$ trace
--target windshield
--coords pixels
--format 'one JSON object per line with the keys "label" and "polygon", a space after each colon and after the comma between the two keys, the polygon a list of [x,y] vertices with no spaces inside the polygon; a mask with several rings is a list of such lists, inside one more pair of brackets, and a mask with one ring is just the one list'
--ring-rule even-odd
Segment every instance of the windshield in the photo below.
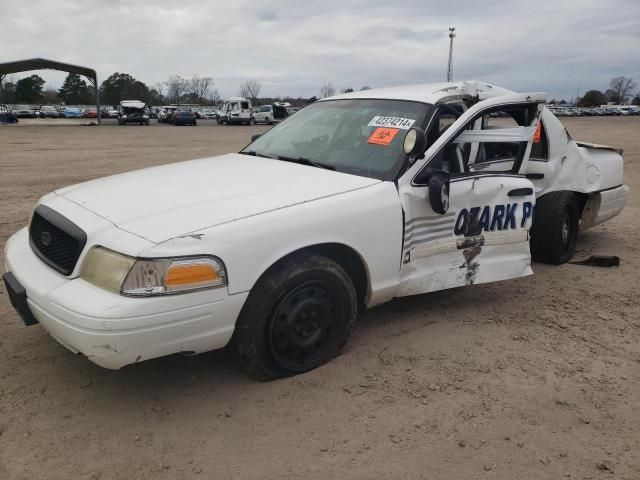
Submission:
{"label": "windshield", "polygon": [[145,109],[143,106],[143,108],[127,107],[123,107],[122,109],[123,113],[128,114],[140,114],[144,113]]}
{"label": "windshield", "polygon": [[422,126],[432,107],[428,104],[398,100],[362,99],[351,99],[317,102],[306,107],[267,132],[245,148],[241,153],[246,153],[321,166],[352,174],[385,180],[394,180],[407,159],[403,149],[404,136],[411,125]]}

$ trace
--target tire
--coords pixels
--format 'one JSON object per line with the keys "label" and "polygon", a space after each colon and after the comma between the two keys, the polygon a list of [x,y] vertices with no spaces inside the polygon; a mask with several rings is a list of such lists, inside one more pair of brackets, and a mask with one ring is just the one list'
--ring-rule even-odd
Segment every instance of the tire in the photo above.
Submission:
{"label": "tire", "polygon": [[263,381],[299,374],[314,369],[338,355],[344,346],[354,326],[357,312],[356,292],[352,280],[342,267],[328,258],[313,254],[298,254],[286,258],[269,269],[257,282],[240,313],[230,345],[232,353],[252,376]]}
{"label": "tire", "polygon": [[222,120],[218,117],[217,119],[216,117],[216,121],[218,125],[221,125],[222,124]]}
{"label": "tire", "polygon": [[577,243],[580,214],[580,203],[576,195],[571,192],[564,192],[560,191],[547,194],[538,199],[536,203],[533,225],[531,231],[530,247],[532,256],[535,261],[552,264],[564,264],[572,258]]}
{"label": "tire", "polygon": [[265,125],[269,125],[270,123],[269,117],[265,117]]}
{"label": "tire", "polygon": [[449,205],[449,186],[448,181],[439,174],[435,174],[429,181],[428,190],[430,204],[434,212],[443,215],[448,211]]}

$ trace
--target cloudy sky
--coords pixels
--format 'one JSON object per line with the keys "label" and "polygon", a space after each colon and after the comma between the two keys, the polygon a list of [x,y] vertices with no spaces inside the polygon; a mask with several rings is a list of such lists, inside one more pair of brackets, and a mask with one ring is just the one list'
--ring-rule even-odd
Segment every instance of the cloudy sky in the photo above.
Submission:
{"label": "cloudy sky", "polygon": [[[454,46],[454,79],[480,79],[519,91],[547,91],[550,98],[569,98],[590,88],[605,89],[611,76],[630,75],[640,84],[640,0],[454,0],[305,0],[207,0],[19,0],[0,0],[0,23],[3,29],[0,62],[37,57],[94,67],[102,80],[115,71],[126,72],[152,86],[173,74],[211,76],[222,97],[237,94],[239,85],[248,78],[260,81],[263,95],[317,96],[323,83],[330,81],[339,89],[367,85],[374,87],[445,80],[448,50],[448,26],[458,28]],[[65,74],[44,71],[40,74],[57,89]]]}

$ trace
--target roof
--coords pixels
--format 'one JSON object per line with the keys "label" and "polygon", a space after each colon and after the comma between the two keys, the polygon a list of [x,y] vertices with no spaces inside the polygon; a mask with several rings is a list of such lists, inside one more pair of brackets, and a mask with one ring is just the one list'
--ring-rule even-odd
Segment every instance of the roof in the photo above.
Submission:
{"label": "roof", "polygon": [[408,100],[434,104],[448,97],[464,95],[474,96],[478,95],[483,99],[516,93],[515,92],[484,82],[473,80],[467,81],[430,83],[400,86],[366,90],[342,94],[320,100],[322,101],[340,99],[353,99],[357,98],[380,99]]}
{"label": "roof", "polygon": [[95,82],[96,76],[96,71],[90,68],[39,58],[32,58],[34,59],[29,59],[3,63],[0,63],[0,76],[8,74],[34,70],[51,69],[69,72],[85,76]]}
{"label": "roof", "polygon": [[141,109],[146,107],[146,104],[144,102],[137,100],[122,100],[119,104],[123,107],[127,107],[132,108]]}

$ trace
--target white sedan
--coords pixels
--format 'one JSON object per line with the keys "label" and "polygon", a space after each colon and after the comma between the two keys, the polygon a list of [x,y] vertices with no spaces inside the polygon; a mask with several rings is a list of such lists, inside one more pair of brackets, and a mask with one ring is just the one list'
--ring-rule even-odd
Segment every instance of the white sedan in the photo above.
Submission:
{"label": "white sedan", "polygon": [[579,231],[617,215],[625,205],[630,190],[623,184],[621,152],[611,147],[575,142],[552,113],[543,108],[544,93],[517,94],[486,83],[472,81],[370,90],[341,95],[313,103],[259,137],[240,152],[135,171],[63,188],[40,199],[30,223],[6,242],[4,278],[12,303],[26,324],[41,324],[60,344],[98,364],[111,369],[177,352],[196,353],[228,346],[256,378],[269,379],[310,371],[338,354],[347,340],[359,311],[401,296],[531,275],[531,257],[550,263],[563,263],[572,257]]}

